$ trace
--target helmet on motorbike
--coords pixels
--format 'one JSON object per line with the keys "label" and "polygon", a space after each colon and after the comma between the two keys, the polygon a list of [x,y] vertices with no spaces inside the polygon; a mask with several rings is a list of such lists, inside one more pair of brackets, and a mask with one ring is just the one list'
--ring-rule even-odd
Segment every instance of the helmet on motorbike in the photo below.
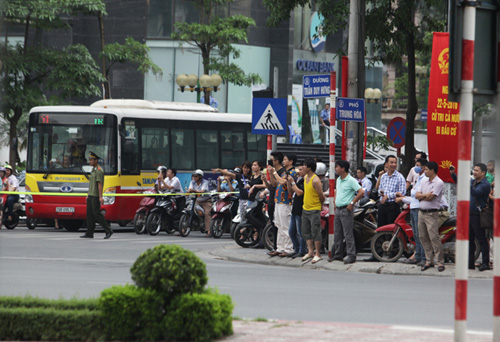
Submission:
{"label": "helmet on motorbike", "polygon": [[6,171],[5,167],[1,167],[0,165],[0,173],[1,171],[5,172]]}
{"label": "helmet on motorbike", "polygon": [[199,175],[203,177],[204,176],[204,172],[200,169],[195,170],[192,174],[193,175]]}
{"label": "helmet on motorbike", "polygon": [[326,174],[327,170],[327,166],[322,162],[317,162],[316,165],[316,173],[318,176],[322,176]]}
{"label": "helmet on motorbike", "polygon": [[162,165],[158,166],[157,171],[158,172],[162,172],[163,170],[167,170],[167,168],[165,166]]}

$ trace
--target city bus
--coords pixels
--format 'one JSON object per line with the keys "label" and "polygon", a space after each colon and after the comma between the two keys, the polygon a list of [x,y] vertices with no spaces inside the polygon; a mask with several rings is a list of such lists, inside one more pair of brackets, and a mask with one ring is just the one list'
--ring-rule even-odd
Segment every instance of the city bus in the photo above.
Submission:
{"label": "city bus", "polygon": [[[105,198],[103,208],[107,221],[125,224],[133,219],[141,198],[136,196],[109,196],[113,194],[141,193],[153,187],[157,176],[156,170],[159,165],[176,168],[183,187],[187,189],[193,169],[201,169],[209,172],[213,168],[234,168],[246,160],[266,160],[266,136],[251,134],[251,115],[219,113],[216,109],[204,104],[180,103],[139,100],[100,100],[88,106],[42,106],[33,108],[29,115],[29,127],[26,178],[26,191],[36,193],[26,196],[26,210],[29,217],[36,219],[58,219],[67,230],[75,231],[82,227],[86,214],[85,196],[71,195],[88,193],[88,175],[91,169],[88,163],[88,155],[91,150],[101,158],[100,162],[105,174],[104,186]],[[44,192],[61,194],[43,195]]]}

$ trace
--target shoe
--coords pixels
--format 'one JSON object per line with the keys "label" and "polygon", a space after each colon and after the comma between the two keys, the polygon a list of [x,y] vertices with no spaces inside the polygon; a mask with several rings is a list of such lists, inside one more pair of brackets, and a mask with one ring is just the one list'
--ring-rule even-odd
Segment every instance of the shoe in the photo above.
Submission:
{"label": "shoe", "polygon": [[294,253],[290,253],[284,252],[278,255],[280,257],[289,257]]}
{"label": "shoe", "polygon": [[311,263],[314,264],[322,260],[322,257],[318,256],[314,256],[314,257]]}
{"label": "shoe", "polygon": [[488,266],[490,265],[485,264],[481,264],[478,269],[478,270],[482,272],[483,271],[492,269]]}
{"label": "shoe", "polygon": [[113,235],[113,231],[109,231],[111,232],[107,232],[104,238],[104,239],[108,239]]}
{"label": "shoe", "polygon": [[273,252],[268,252],[267,255],[269,255],[271,257],[278,256],[280,253],[277,251],[271,251]]}
{"label": "shoe", "polygon": [[301,257],[300,253],[293,253],[291,254],[287,257],[294,259],[298,257]]}
{"label": "shoe", "polygon": [[342,261],[343,259],[339,257],[330,257],[326,260],[329,262],[338,261]]}
{"label": "shoe", "polygon": [[308,254],[307,254],[302,257],[302,261],[306,261],[312,258],[313,258],[313,256]]}
{"label": "shoe", "polygon": [[445,270],[445,266],[443,265],[439,265],[438,267],[438,271],[441,272],[443,272]]}
{"label": "shoe", "polygon": [[470,270],[475,270],[475,265],[469,265],[468,268]]}
{"label": "shoe", "polygon": [[90,236],[86,234],[83,235],[79,237],[82,238],[93,238],[93,236]]}
{"label": "shoe", "polygon": [[378,262],[378,261],[373,255],[369,258],[363,259],[364,262]]}
{"label": "shoe", "polygon": [[344,259],[344,264],[351,264],[355,263],[356,259],[357,258],[352,257],[348,257]]}
{"label": "shoe", "polygon": [[417,263],[417,266],[421,266],[420,267],[425,265],[426,261],[425,263],[425,260],[421,260],[421,261]]}
{"label": "shoe", "polygon": [[435,267],[431,264],[426,264],[421,267],[421,271],[425,271],[430,268]]}

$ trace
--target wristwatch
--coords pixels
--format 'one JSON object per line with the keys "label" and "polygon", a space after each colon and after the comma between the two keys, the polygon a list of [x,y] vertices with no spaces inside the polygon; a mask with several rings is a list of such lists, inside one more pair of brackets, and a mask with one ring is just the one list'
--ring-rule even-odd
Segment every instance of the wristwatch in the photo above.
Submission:
{"label": "wristwatch", "polygon": [[349,203],[352,205],[354,205],[354,202],[352,201]]}

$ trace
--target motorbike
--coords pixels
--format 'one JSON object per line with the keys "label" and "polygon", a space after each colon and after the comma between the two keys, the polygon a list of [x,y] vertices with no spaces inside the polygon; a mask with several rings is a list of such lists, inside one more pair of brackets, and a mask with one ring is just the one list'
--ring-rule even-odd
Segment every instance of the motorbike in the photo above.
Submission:
{"label": "motorbike", "polygon": [[[146,231],[146,221],[150,212],[155,206],[155,197],[151,196],[146,196],[141,199],[139,208],[136,211],[133,222],[134,230],[136,234],[144,234]],[[152,194],[156,191],[147,190],[142,192],[144,194]]]}
{"label": "motorbike", "polygon": [[237,214],[238,210],[239,198],[233,194],[228,193],[226,194],[220,194],[215,204],[214,202],[212,219],[210,227],[210,233],[212,237],[216,238],[220,238],[224,232],[230,233],[232,220]]}
{"label": "motorbike", "polygon": [[[182,237],[187,237],[192,230],[198,230],[203,233],[206,232],[204,219],[205,211],[201,205],[196,203],[196,199],[199,195],[190,195],[186,200],[186,204],[182,212],[179,222],[178,228],[179,232]],[[212,202],[215,202],[216,198],[214,195],[211,195]],[[210,227],[207,228],[210,229]]]}
{"label": "motorbike", "polygon": [[157,196],[154,207],[149,214],[146,221],[146,227],[149,234],[154,236],[158,234],[161,230],[165,230],[168,234],[172,234],[176,231],[176,227],[180,220],[185,206],[185,196],[166,195],[171,191],[165,191],[165,196]]}
{"label": "motorbike", "polygon": [[26,215],[23,204],[22,204],[20,199],[15,203],[14,203],[12,216],[10,221],[9,219],[8,221],[8,217],[6,201],[2,196],[0,199],[1,204],[3,207],[3,218],[2,222],[6,227],[8,229],[12,229],[16,228],[19,223],[19,218],[25,216],[27,216]]}
{"label": "motorbike", "polygon": [[[376,229],[376,234],[372,239],[370,248],[373,255],[377,260],[385,262],[396,262],[403,254],[407,257],[411,256],[415,249],[415,240],[410,222],[410,208],[405,205],[402,211],[393,224],[386,225]],[[450,217],[439,227],[439,231],[445,257],[445,261],[455,262],[456,219],[456,217]],[[475,240],[476,248],[475,259],[479,258],[480,250],[478,240]]]}
{"label": "motorbike", "polygon": [[[375,235],[375,231],[377,227],[377,203],[373,200],[364,196],[355,206],[353,212],[353,232],[357,253],[370,251],[370,244],[372,239]],[[322,250],[328,250],[329,205],[324,204],[321,213],[322,241]],[[344,248],[344,253],[346,252],[346,248]]]}
{"label": "motorbike", "polygon": [[244,217],[234,231],[234,241],[240,246],[246,248],[258,245],[264,235],[264,230],[269,220],[263,209],[266,202],[266,198],[260,198],[260,196],[256,196],[256,200],[249,204]]}

